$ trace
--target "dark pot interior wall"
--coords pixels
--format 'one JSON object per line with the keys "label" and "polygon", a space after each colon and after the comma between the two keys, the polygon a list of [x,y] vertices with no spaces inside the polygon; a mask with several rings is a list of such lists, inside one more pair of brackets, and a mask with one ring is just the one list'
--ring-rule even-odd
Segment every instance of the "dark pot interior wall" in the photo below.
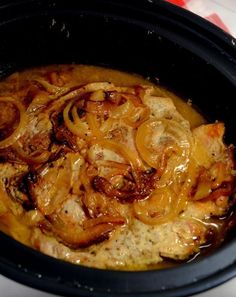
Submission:
{"label": "dark pot interior wall", "polygon": [[[187,99],[192,99],[195,105],[211,120],[222,120],[226,122],[229,142],[235,142],[234,138],[236,126],[236,118],[231,107],[233,103],[234,85],[219,72],[211,63],[216,58],[220,58],[214,52],[216,45],[211,43],[211,39],[203,39],[201,33],[189,29],[188,24],[181,24],[177,21],[171,20],[164,14],[156,18],[159,24],[147,23],[150,18],[152,22],[154,17],[145,19],[145,13],[140,18],[140,10],[136,10],[128,19],[124,17],[128,14],[127,9],[122,10],[122,6],[110,9],[109,14],[105,14],[103,9],[108,10],[107,5],[91,5],[89,0],[86,4],[76,4],[72,0],[68,10],[59,9],[64,6],[63,1],[57,1],[58,5],[51,1],[46,7],[39,1],[34,2],[38,2],[37,11],[30,11],[30,5],[22,5],[28,9],[10,8],[8,13],[4,14],[0,28],[1,43],[0,48],[0,74],[4,75],[18,69],[41,65],[56,63],[77,63],[103,65],[123,70],[139,73],[153,78],[158,77],[160,81]],[[223,52],[221,59],[226,57]],[[207,45],[208,49],[203,49]]]}

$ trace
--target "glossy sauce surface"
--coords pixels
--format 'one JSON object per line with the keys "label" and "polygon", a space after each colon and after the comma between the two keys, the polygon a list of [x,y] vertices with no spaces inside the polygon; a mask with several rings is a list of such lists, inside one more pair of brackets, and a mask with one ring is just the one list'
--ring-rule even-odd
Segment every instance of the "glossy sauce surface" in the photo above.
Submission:
{"label": "glossy sauce surface", "polygon": [[[104,134],[106,142],[106,149],[115,151],[116,153],[122,151],[123,158],[125,155],[127,159],[132,159],[131,167],[139,167],[140,163],[138,155],[140,155],[146,161],[142,161],[145,165],[140,174],[141,169],[138,170],[136,173],[132,172],[129,178],[132,179],[138,171],[139,177],[141,179],[141,184],[145,183],[150,186],[150,189],[145,188],[133,195],[134,202],[132,201],[126,204],[125,200],[119,200],[118,196],[123,197],[122,199],[128,195],[108,187],[106,178],[94,175],[94,171],[98,169],[94,167],[92,169],[89,166],[90,172],[88,173],[88,168],[84,175],[92,176],[88,183],[83,177],[83,172],[81,179],[82,180],[82,188],[74,190],[77,195],[82,195],[89,182],[91,185],[87,187],[92,197],[94,195],[104,195],[102,199],[102,207],[108,202],[104,202],[104,196],[107,199],[107,197],[111,198],[113,194],[114,201],[114,208],[118,207],[123,217],[127,213],[126,222],[131,221],[130,216],[134,211],[129,211],[133,202],[134,205],[135,220],[140,220],[149,226],[148,232],[152,232],[156,228],[154,226],[159,224],[157,215],[157,220],[155,221],[156,212],[151,212],[152,205],[156,207],[155,201],[153,202],[150,197],[152,197],[153,184],[155,182],[155,172],[159,170],[158,166],[155,168],[155,162],[159,161],[158,157],[154,161],[148,156],[148,148],[150,150],[150,147],[144,147],[142,141],[143,134],[145,136],[145,133],[142,132],[151,130],[150,135],[151,138],[158,131],[161,122],[163,125],[175,125],[168,132],[167,136],[164,136],[162,141],[169,137],[181,138],[186,132],[185,138],[181,139],[180,149],[174,147],[173,152],[168,155],[167,160],[162,161],[167,163],[172,153],[174,156],[181,152],[179,158],[186,158],[189,162],[189,157],[184,157],[185,149],[187,151],[189,148],[186,144],[194,134],[195,128],[200,127],[206,123],[204,117],[192,107],[190,100],[187,102],[161,86],[152,84],[149,80],[135,74],[124,73],[119,71],[95,66],[86,66],[86,65],[53,65],[53,66],[31,69],[11,75],[7,80],[0,83],[0,104],[3,104],[4,109],[4,97],[13,96],[8,99],[7,105],[5,105],[5,111],[8,109],[13,110],[13,115],[17,114],[18,122],[25,122],[22,115],[25,107],[28,118],[41,108],[42,100],[48,97],[56,98],[57,95],[58,101],[85,86],[85,88],[92,83],[106,82],[106,84],[113,84],[120,87],[118,89],[124,92],[122,88],[130,88],[132,92],[137,91],[137,88],[141,88],[143,92],[148,92],[148,88],[155,88],[151,92],[151,96],[168,103],[173,102],[177,112],[174,110],[173,116],[176,116],[177,121],[180,121],[180,123],[173,122],[172,116],[169,115],[165,118],[157,119],[152,115],[148,118],[146,116],[145,121],[141,122],[136,126],[133,124],[133,134],[137,135],[134,137],[137,146],[134,151],[137,154],[137,160],[120,146],[116,146],[118,137],[120,137],[119,130],[117,135],[117,129],[112,130],[112,136]],[[0,188],[0,230],[10,235],[21,242],[53,256],[67,260],[73,263],[97,267],[93,263],[96,263],[96,247],[94,248],[86,243],[86,245],[80,242],[79,245],[71,234],[69,239],[67,234],[65,234],[64,229],[59,230],[61,225],[56,221],[56,216],[61,216],[67,222],[68,218],[67,214],[70,213],[73,203],[68,207],[62,197],[55,196],[56,186],[67,193],[66,189],[62,188],[67,186],[66,176],[72,172],[68,171],[68,166],[71,166],[73,172],[77,172],[76,164],[83,164],[82,157],[79,155],[84,154],[83,157],[88,164],[92,163],[91,156],[93,152],[87,155],[83,153],[83,149],[86,150],[80,142],[81,148],[72,149],[72,144],[69,144],[69,149],[64,152],[64,157],[68,159],[61,160],[61,156],[58,157],[59,159],[53,159],[58,152],[55,153],[51,148],[53,144],[51,143],[45,151],[31,158],[23,150],[24,135],[15,142],[22,142],[19,149],[19,144],[13,143],[13,147],[20,156],[21,163],[23,159],[23,168],[17,168],[21,175],[21,172],[25,172],[26,165],[30,167],[27,170],[31,170],[27,173],[27,187],[24,185],[25,180],[21,181],[22,185],[17,184],[18,188],[21,186],[26,197],[30,193],[30,195],[35,195],[33,199],[35,204],[32,204],[32,201],[23,201],[23,204],[20,197],[18,201],[18,196],[15,201],[8,198],[9,190],[4,192],[3,188]],[[194,200],[190,202],[194,205],[194,211],[186,209],[185,205],[181,211],[181,206],[177,205],[180,210],[175,217],[170,217],[170,222],[173,218],[178,217],[176,227],[174,222],[173,225],[169,224],[168,220],[163,222],[169,224],[171,227],[160,229],[160,234],[165,237],[165,232],[168,232],[168,228],[174,233],[176,232],[179,235],[174,237],[176,244],[179,244],[181,249],[184,245],[189,245],[191,250],[188,252],[190,256],[187,261],[191,261],[191,257],[194,258],[201,253],[202,250],[209,250],[220,245],[230,218],[225,219],[221,218],[221,211],[223,213],[226,210],[228,201],[218,199],[216,205],[212,201],[214,201],[214,197],[209,199],[207,202],[207,195],[211,194],[212,191],[209,185],[209,177],[207,176],[207,169],[196,178],[197,182],[191,181],[193,183],[192,188],[183,194],[183,191],[178,189],[185,185],[184,180],[181,180],[180,176],[178,181],[175,181],[177,185],[176,188],[170,190],[180,195],[185,195]],[[70,130],[74,142],[74,136],[81,138],[80,130],[77,129],[71,119],[75,119],[75,122],[90,133],[90,130],[86,130],[88,124],[79,120],[84,117],[84,113],[91,113],[97,112],[95,107],[99,108],[107,99],[102,98],[108,96],[113,101],[111,94],[113,91],[107,91],[101,95],[100,89],[95,91],[90,91],[84,94],[84,98],[87,98],[92,108],[89,109],[89,105],[86,111],[83,108],[78,108],[76,96],[66,102],[67,103],[58,108],[64,108],[60,117],[57,114],[57,121],[55,125],[54,116],[50,116],[51,123],[45,126],[51,131],[52,128],[58,128],[62,120],[62,114],[65,122],[70,123],[65,127]],[[172,256],[175,260],[168,260],[168,244],[163,251],[163,246],[160,253],[161,257],[159,263],[139,265],[123,264],[122,260],[117,260],[117,267],[110,267],[109,264],[101,264],[103,268],[121,269],[121,270],[140,270],[140,269],[168,268],[179,264],[178,263],[186,262],[186,259],[183,260],[178,254],[176,257],[174,254]],[[114,232],[115,236],[127,236],[123,234],[125,229],[121,226],[120,231],[115,231],[110,228],[112,224],[116,225],[125,224],[119,216],[110,217],[107,215],[107,208],[105,212],[105,219],[109,219],[108,223],[102,223],[103,227],[106,227],[106,232]],[[99,139],[99,143],[104,143],[104,140],[101,139],[102,124],[108,120],[104,115],[103,123],[97,127],[96,121],[94,122],[94,117],[88,117],[88,123],[92,125],[94,134],[89,146],[92,146]],[[51,254],[47,251],[47,239],[46,236],[54,234],[55,238],[59,239],[60,244],[54,242],[55,249],[61,250],[58,254]],[[223,126],[214,124],[213,127],[205,125],[210,129],[206,134],[207,137],[220,138],[223,132]],[[162,198],[161,206],[159,206],[162,211],[164,209],[163,214],[167,204],[174,205],[173,202],[167,202],[174,199],[170,197],[169,190],[163,189],[163,185],[160,186],[164,193]],[[43,190],[48,187],[46,179],[52,180],[52,189],[49,188],[48,193],[53,194],[55,199],[59,199],[58,205],[55,206],[50,198],[45,197],[46,192]],[[48,139],[49,142],[56,139],[56,146],[60,143],[61,146],[63,144],[63,149],[68,146],[68,139],[61,141],[55,132]],[[126,112],[124,108],[122,112],[120,106],[125,103],[121,100],[118,106],[112,107],[114,110],[109,111],[112,116],[116,119],[116,114],[123,116],[122,112]],[[5,117],[8,112],[2,112],[0,117],[0,129],[9,126],[9,120]],[[19,111],[10,105],[13,104],[16,99],[10,99],[19,96],[22,105],[24,105],[24,109],[19,108]],[[53,176],[57,170],[63,169],[59,184],[54,185]],[[96,217],[91,209],[88,208],[90,219],[92,218],[96,222],[103,218],[104,212]],[[35,184],[42,179],[42,192],[39,194],[35,190]],[[92,257],[95,256],[88,265],[81,254],[85,251],[86,254]],[[134,96],[133,93],[129,95],[132,103],[136,108],[143,108],[144,103],[140,101],[138,106],[136,106],[132,96]],[[197,152],[195,157],[198,156],[204,164],[208,162],[208,157],[204,158],[201,153]],[[114,183],[114,187],[120,186],[119,175],[118,178],[113,176],[111,179]],[[77,216],[84,219],[84,214],[81,214],[81,210],[71,214],[73,218]],[[119,170],[126,170],[127,164],[123,164],[118,157],[118,162],[121,162],[118,168]],[[184,172],[185,168],[181,163],[178,168],[172,172],[177,172],[177,177],[181,170]],[[99,245],[102,240],[109,238],[107,234],[105,237],[97,238],[93,241]],[[11,156],[3,145],[2,158],[5,152],[6,155],[9,154],[10,164],[12,164]],[[175,179],[175,177],[167,172],[164,180],[168,182],[168,178]],[[162,197],[160,189],[155,189],[154,196]],[[194,253],[194,245],[196,241],[198,246],[200,242],[203,242],[198,252],[198,247]],[[3,138],[10,136],[11,131],[6,135],[1,133],[0,145]],[[214,170],[222,170],[222,161],[216,169],[212,169],[214,175]],[[112,250],[112,245],[105,246],[104,251]],[[43,101],[46,107],[45,111],[50,110],[52,107]],[[216,186],[216,190],[224,191],[225,184],[222,189],[218,188],[222,181]],[[126,149],[132,148],[132,144],[129,143],[129,139],[125,141],[128,143]],[[85,143],[90,135],[87,135],[87,132],[83,135]],[[208,208],[206,214],[198,215],[205,210],[205,203]],[[96,204],[98,199],[88,203],[90,206]],[[29,212],[27,208],[29,205],[41,210],[30,209]],[[112,143],[106,140],[114,136],[114,142]],[[10,186],[4,182],[4,176],[1,176],[3,185],[5,183],[6,187]],[[34,227],[39,234],[31,234]],[[40,132],[40,137],[45,138],[48,136]],[[205,148],[199,146],[203,153],[206,154]],[[227,175],[226,179],[229,178],[229,170],[223,174]],[[203,186],[198,190],[198,181]],[[91,222],[86,222],[88,227],[83,228],[90,228]],[[148,194],[139,198],[146,190]],[[65,212],[61,215],[61,204]],[[96,94],[93,97],[99,96],[95,101],[91,94]],[[227,153],[225,159],[230,158],[230,153]],[[70,85],[70,77],[73,77],[72,85]],[[216,212],[216,216],[212,216],[211,212]],[[36,142],[40,149],[41,142]],[[125,92],[123,100],[128,96]],[[217,199],[221,196],[216,193]],[[61,244],[65,244],[66,248],[62,247]],[[220,146],[224,145],[219,140]],[[110,88],[109,85],[105,85],[106,88]],[[117,156],[114,157],[117,164]],[[194,171],[196,166],[194,165],[192,170]],[[17,158],[16,164],[20,163]],[[78,255],[76,254],[76,249],[78,249]],[[34,99],[40,94],[37,100]],[[96,115],[98,120],[100,115]],[[160,147],[162,147],[162,142],[160,142]],[[42,218],[42,213],[46,216]],[[42,235],[39,230],[43,230]],[[190,181],[189,175],[186,175]],[[150,182],[152,177],[154,181]],[[52,110],[57,113],[57,110]],[[147,153],[142,150],[147,150]],[[46,154],[46,159],[43,157]],[[49,153],[52,156],[48,157]],[[150,173],[150,178],[147,177]],[[149,216],[149,211],[152,214]],[[183,230],[183,235],[180,230]],[[222,177],[224,183],[224,176]],[[50,217],[49,222],[47,218]],[[183,221],[185,224],[181,225]],[[161,133],[164,132],[160,129]],[[28,84],[30,85],[28,90]],[[58,95],[62,92],[62,95]],[[34,117],[33,120],[38,117]],[[117,203],[121,203],[117,206]],[[9,209],[12,211],[9,213]],[[139,154],[136,152],[137,149]]]}

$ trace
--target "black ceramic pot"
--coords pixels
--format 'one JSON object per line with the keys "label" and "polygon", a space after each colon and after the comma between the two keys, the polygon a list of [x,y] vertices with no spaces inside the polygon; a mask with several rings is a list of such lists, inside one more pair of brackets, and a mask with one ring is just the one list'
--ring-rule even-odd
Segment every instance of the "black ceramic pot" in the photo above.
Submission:
{"label": "black ceramic pot", "polygon": [[[63,0],[24,0],[20,1],[0,1],[0,73],[2,77],[17,70],[33,66],[57,63],[77,63],[103,65],[137,73],[157,79],[186,98],[191,98],[196,106],[211,120],[224,120],[227,130],[227,141],[236,143],[236,119],[235,112],[236,90],[236,42],[233,38],[197,16],[161,1],[149,0],[81,0],[74,1]],[[123,272],[94,269],[74,265],[45,256],[18,243],[4,234],[0,234],[0,273],[26,285],[65,296],[96,297],[145,296],[187,296],[208,289],[228,280],[236,275],[236,240],[232,237],[220,248],[209,255],[178,267],[159,271],[155,270],[142,272]]]}

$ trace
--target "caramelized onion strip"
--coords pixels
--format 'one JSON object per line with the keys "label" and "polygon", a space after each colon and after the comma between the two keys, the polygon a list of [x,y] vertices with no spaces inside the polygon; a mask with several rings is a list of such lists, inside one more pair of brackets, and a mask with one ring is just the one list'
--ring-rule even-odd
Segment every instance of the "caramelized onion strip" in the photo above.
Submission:
{"label": "caramelized onion strip", "polygon": [[182,185],[177,185],[178,189],[176,193],[173,189],[174,185],[162,188],[156,188],[148,198],[144,200],[138,200],[134,202],[133,207],[135,216],[143,222],[152,225],[156,225],[166,223],[175,219],[179,214],[185,210],[190,197],[192,187],[195,181],[196,170],[196,166],[195,162],[191,162],[188,167],[188,169],[184,184]]}
{"label": "caramelized onion strip", "polygon": [[130,169],[130,165],[114,161],[106,160],[99,160],[97,161],[100,166],[108,167],[116,169],[123,171],[128,171]]}
{"label": "caramelized onion strip", "polygon": [[78,120],[75,124],[70,118],[69,113],[72,106],[74,102],[72,100],[71,102],[67,104],[67,105],[63,111],[63,116],[66,127],[74,134],[84,139],[86,139],[89,132],[88,128],[85,122],[82,122],[81,119],[80,120],[78,116]]}
{"label": "caramelized onion strip", "polygon": [[[106,91],[110,91],[115,90],[115,86],[112,84],[108,82],[97,82],[95,83],[90,83],[80,86],[74,86],[70,88],[63,91],[59,92],[56,94],[50,95],[50,97],[53,101],[52,100],[52,105],[48,108],[48,112],[52,112],[52,111],[57,109],[64,105],[64,103],[70,100],[75,99],[80,99],[84,94],[101,90]],[[60,87],[54,86],[57,88],[61,89]]]}
{"label": "caramelized onion strip", "polygon": [[144,105],[139,97],[139,96],[133,94],[123,93],[122,92],[122,97],[126,99],[128,101],[130,101],[135,108],[138,107],[144,107]]}
{"label": "caramelized onion strip", "polygon": [[127,100],[126,102],[120,105],[113,109],[110,113],[111,118],[118,119],[126,117],[128,117],[131,113],[134,107],[134,106],[130,100]]}
{"label": "caramelized onion strip", "polygon": [[158,169],[159,165],[159,162],[165,148],[171,146],[176,147],[177,151],[176,158],[176,166],[186,163],[190,153],[191,145],[190,132],[186,130],[178,123],[173,120],[168,120],[164,119],[160,120],[151,120],[146,121],[140,125],[137,131],[136,138],[136,142],[137,148],[141,156],[149,166]]}
{"label": "caramelized onion strip", "polygon": [[63,103],[67,101],[75,98],[80,96],[85,93],[98,91],[99,90],[109,91],[115,89],[115,86],[112,84],[108,82],[97,82],[95,83],[89,83],[85,85],[75,88],[70,92],[59,98],[59,101]]}
{"label": "caramelized onion strip", "polygon": [[48,92],[53,95],[52,96],[51,99],[56,99],[56,97],[61,96],[70,90],[70,88],[68,87],[60,87],[52,84],[45,80],[41,79],[37,78],[39,79],[34,79],[34,81],[38,83]]}
{"label": "caramelized onion strip", "polygon": [[89,126],[90,132],[91,130],[92,135],[98,139],[102,138],[103,134],[100,130],[100,129],[97,117],[96,115],[91,113],[87,113],[86,116],[87,121]]}
{"label": "caramelized onion strip", "polygon": [[102,215],[96,218],[90,219],[85,221],[83,225],[84,228],[89,228],[97,225],[106,223],[115,224],[124,224],[125,222],[124,218],[120,216],[104,215]]}
{"label": "caramelized onion strip", "polygon": [[112,130],[112,128],[114,124],[117,120],[115,119],[109,118],[103,122],[100,127],[101,132],[104,134],[105,134]]}

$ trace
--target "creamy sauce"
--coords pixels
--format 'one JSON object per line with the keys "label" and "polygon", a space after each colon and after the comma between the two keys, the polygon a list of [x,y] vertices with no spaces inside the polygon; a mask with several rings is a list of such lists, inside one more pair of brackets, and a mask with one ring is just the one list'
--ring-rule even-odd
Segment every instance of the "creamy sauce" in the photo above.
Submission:
{"label": "creamy sauce", "polygon": [[[206,123],[206,121],[202,115],[192,107],[191,102],[187,102],[165,88],[153,84],[148,80],[136,74],[131,74],[115,70],[100,67],[81,65],[79,65],[73,68],[73,77],[77,84],[81,85],[93,82],[111,82],[118,86],[150,85],[154,86],[155,90],[155,96],[171,98],[178,112],[189,122],[192,129]],[[13,210],[18,216],[17,220],[13,215],[5,212],[6,205],[3,200],[7,200],[4,193],[0,194],[2,196],[2,202],[0,199],[0,214],[2,217],[0,224],[0,230],[9,234],[24,244],[31,245],[29,233],[31,228],[30,224],[34,225],[34,219],[37,223],[38,218],[36,213],[31,217],[30,211],[25,215],[18,215],[24,212],[20,205],[18,210]],[[71,67],[66,65],[57,66],[53,66],[45,67],[27,70],[20,73],[16,73],[9,77],[7,81],[0,83],[0,97],[8,92],[11,81],[17,81],[17,92],[21,90],[23,81],[32,80],[32,76],[36,78],[42,73],[45,73],[49,71],[55,71],[66,70]],[[212,246],[218,246],[222,239],[218,234],[221,234],[225,228],[226,221],[214,218],[206,221],[208,222],[200,221],[199,224],[204,224],[215,230],[216,238],[210,238],[209,241],[203,249],[208,249]],[[179,262],[172,260],[164,260],[163,262],[145,267],[143,269],[161,269],[176,266]],[[126,270],[135,270],[132,268],[126,267]],[[11,205],[10,208],[16,207],[15,205]],[[6,218],[4,221],[4,214]]]}
{"label": "creamy sauce", "polygon": [[117,85],[125,86],[131,86],[137,84],[142,84],[151,85],[155,86],[156,90],[156,96],[168,97],[172,99],[177,109],[185,119],[189,121],[192,128],[196,127],[206,122],[203,116],[192,107],[190,102],[185,101],[176,95],[172,92],[160,86],[154,85],[148,80],[136,74],[131,74],[115,70],[92,66],[78,66],[76,75],[79,81],[86,83],[96,81],[108,81],[112,82]]}
{"label": "creamy sauce", "polygon": [[[156,90],[155,95],[164,97],[168,97],[172,99],[177,109],[185,119],[189,121],[192,128],[196,127],[206,122],[203,116],[198,112],[191,106],[191,102],[183,100],[172,92],[159,85],[155,85],[148,80],[137,74],[132,74],[112,69],[105,68],[96,66],[78,65],[73,70],[74,76],[78,83],[85,84],[93,82],[109,81],[119,86],[131,86],[141,84],[154,86]],[[32,78],[32,72],[36,73],[35,74],[47,71],[51,69],[55,70],[56,69],[61,70],[59,69],[67,68],[67,66],[51,66],[27,70],[19,74],[19,79]],[[14,78],[17,74],[13,74]],[[1,90],[1,84],[0,86],[0,92]]]}

